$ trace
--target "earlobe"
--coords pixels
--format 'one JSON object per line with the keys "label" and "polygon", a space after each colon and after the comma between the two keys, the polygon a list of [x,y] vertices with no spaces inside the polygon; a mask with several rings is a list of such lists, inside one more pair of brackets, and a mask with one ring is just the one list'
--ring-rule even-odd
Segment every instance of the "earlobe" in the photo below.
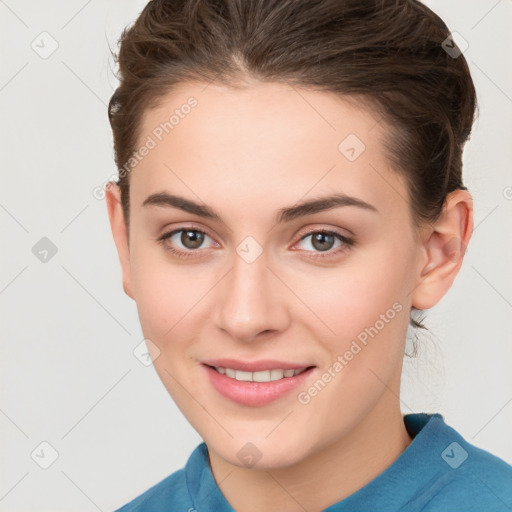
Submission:
{"label": "earlobe", "polygon": [[412,306],[420,310],[429,309],[439,302],[449,289],[459,271],[462,264],[465,252],[473,231],[473,204],[471,195],[465,190],[456,190],[449,194],[445,202],[445,206],[441,215],[437,221],[431,225],[425,233],[422,250],[425,257],[421,263],[412,297]]}
{"label": "earlobe", "polygon": [[106,187],[106,200],[108,212],[112,233],[117,250],[121,266],[123,287],[126,294],[134,300],[131,279],[131,272],[129,246],[128,235],[121,200],[119,186],[114,182],[109,182]]}

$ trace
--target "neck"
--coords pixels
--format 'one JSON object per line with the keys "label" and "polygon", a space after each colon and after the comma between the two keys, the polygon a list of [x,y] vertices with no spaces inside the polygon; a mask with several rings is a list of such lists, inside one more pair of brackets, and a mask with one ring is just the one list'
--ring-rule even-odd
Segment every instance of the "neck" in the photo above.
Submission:
{"label": "neck", "polygon": [[376,406],[352,432],[328,447],[289,467],[269,470],[258,470],[238,467],[229,463],[209,449],[210,463],[213,475],[217,483],[222,482],[222,492],[226,499],[237,512],[254,512],[264,510],[279,510],[283,512],[311,512],[320,511],[354,493],[375,478],[394,462],[407,447],[411,441],[404,424],[398,401],[389,391],[382,398]]}

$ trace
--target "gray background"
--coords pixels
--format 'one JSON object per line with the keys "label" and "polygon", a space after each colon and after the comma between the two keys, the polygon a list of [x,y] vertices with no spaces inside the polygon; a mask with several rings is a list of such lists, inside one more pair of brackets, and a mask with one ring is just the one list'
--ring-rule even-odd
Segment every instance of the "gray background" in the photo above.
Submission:
{"label": "gray background", "polygon": [[[115,173],[106,105],[116,85],[108,43],[113,49],[123,27],[134,20],[146,2],[142,0],[76,0],[64,2],[0,0],[0,51],[1,165],[0,217],[2,237],[0,295],[2,336],[0,429],[1,453],[0,511],[108,511],[116,508],[182,466],[200,440],[173,403],[151,366],[145,366],[132,354],[143,338],[134,303],[122,291],[121,276],[104,201],[95,198],[92,191]],[[465,182],[474,196],[475,231],[461,272],[449,294],[427,316],[430,335],[421,338],[422,350],[418,359],[406,361],[403,382],[403,412],[438,412],[469,441],[512,462],[512,371],[512,283],[512,198],[511,151],[512,72],[510,68],[512,0],[434,1],[427,3],[470,44],[465,51],[478,91],[481,112],[465,154]],[[58,250],[44,256],[46,236]]]}

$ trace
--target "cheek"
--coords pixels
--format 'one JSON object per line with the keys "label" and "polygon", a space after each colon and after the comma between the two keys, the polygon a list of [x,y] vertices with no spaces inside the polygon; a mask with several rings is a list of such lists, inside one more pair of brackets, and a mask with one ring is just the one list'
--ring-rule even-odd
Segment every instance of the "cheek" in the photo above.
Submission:
{"label": "cheek", "polygon": [[389,383],[396,376],[403,359],[404,346],[409,322],[410,300],[410,288],[412,280],[413,261],[411,248],[407,246],[407,242],[402,241],[402,246],[397,241],[396,250],[387,245],[375,253],[372,261],[368,261],[364,269],[353,273],[358,275],[350,283],[350,289],[347,294],[346,309],[339,312],[336,328],[340,333],[339,342],[336,347],[336,355],[342,355],[345,375],[355,390],[380,390],[383,382]]}
{"label": "cheek", "polygon": [[[356,417],[372,406],[387,386],[394,388],[394,381],[400,373],[409,319],[410,301],[410,283],[413,266],[413,252],[403,239],[395,251],[393,244],[386,243],[367,251],[362,252],[347,265],[314,280],[316,293],[305,295],[312,301],[308,304],[322,321],[312,316],[307,325],[324,347],[326,355],[322,370],[336,376],[332,378],[333,384],[314,407],[325,407],[326,415],[329,410],[345,411]],[[306,293],[308,283],[304,279],[302,293]]]}
{"label": "cheek", "polygon": [[346,263],[342,262],[339,267],[321,271],[317,270],[311,274],[295,275],[293,280],[296,284],[297,295],[304,297],[304,301],[313,315],[307,315],[311,327],[314,323],[319,333],[333,340],[333,345],[340,349],[347,343],[372,326],[377,323],[377,327],[382,327],[382,314],[386,323],[386,331],[391,331],[390,326],[404,321],[402,315],[396,315],[397,310],[409,311],[413,266],[410,248],[403,246],[407,243],[402,240],[402,246],[395,250],[392,244],[382,244],[371,249],[354,253]]}
{"label": "cheek", "polygon": [[195,306],[204,294],[203,288],[207,287],[207,283],[197,279],[190,266],[171,264],[163,249],[157,248],[142,248],[131,251],[132,286],[140,321],[145,337],[152,339],[160,347],[170,339],[178,340],[182,338],[176,335],[189,327],[187,320],[193,316]]}

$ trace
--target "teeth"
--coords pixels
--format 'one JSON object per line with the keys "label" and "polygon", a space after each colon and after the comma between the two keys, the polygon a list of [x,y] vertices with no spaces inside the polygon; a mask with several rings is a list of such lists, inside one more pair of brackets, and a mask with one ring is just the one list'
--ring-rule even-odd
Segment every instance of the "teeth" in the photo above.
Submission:
{"label": "teeth", "polygon": [[253,376],[252,372],[240,371],[237,370],[235,373],[235,379],[241,381],[251,381],[253,380]]}
{"label": "teeth", "polygon": [[274,369],[270,370],[270,379],[271,381],[278,380],[282,379],[284,376],[284,371],[282,370],[277,369]]}
{"label": "teeth", "polygon": [[[252,380],[255,382],[267,382],[271,381],[271,372],[270,370],[266,370],[264,371],[252,372]],[[275,376],[274,380],[278,380],[276,379],[282,377],[278,377],[278,374],[279,370],[277,370]]]}
{"label": "teeth", "polygon": [[231,369],[232,368],[215,367],[218,373],[222,374],[239,381],[250,382],[268,382],[275,381],[294,376],[299,374],[306,370],[306,368],[296,369],[297,370],[289,369],[285,370],[279,369],[266,370],[254,372],[243,371]]}

